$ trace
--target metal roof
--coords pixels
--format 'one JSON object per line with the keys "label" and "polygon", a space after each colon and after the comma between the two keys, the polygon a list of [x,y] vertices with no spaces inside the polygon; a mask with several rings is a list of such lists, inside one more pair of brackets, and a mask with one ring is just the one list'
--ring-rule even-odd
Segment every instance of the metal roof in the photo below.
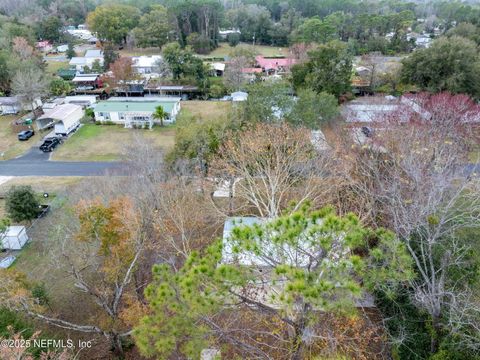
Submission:
{"label": "metal roof", "polygon": [[45,119],[49,119],[62,120],[62,121],[68,118],[71,114],[80,109],[83,109],[79,106],[74,104],[63,104],[55,107],[49,111],[48,110],[45,114],[38,118],[38,120]]}
{"label": "metal roof", "polygon": [[139,101],[141,100],[125,101],[102,101],[97,104],[95,108],[95,112],[146,112],[150,113],[155,111],[158,106],[162,106],[167,113],[171,113],[175,104],[179,102],[179,98],[173,98],[170,100],[165,98],[160,101],[154,100],[147,100]]}

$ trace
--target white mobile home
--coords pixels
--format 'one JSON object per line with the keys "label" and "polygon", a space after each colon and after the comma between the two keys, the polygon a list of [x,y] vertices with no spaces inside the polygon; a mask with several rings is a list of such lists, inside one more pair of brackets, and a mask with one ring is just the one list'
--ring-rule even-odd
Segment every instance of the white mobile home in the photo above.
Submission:
{"label": "white mobile home", "polygon": [[63,104],[57,106],[40,117],[36,120],[38,129],[45,129],[54,125],[55,127],[55,134],[58,135],[66,136],[79,127],[81,118],[82,118],[84,113],[82,107],[78,105],[72,104]]}
{"label": "white mobile home", "polygon": [[113,97],[106,101],[100,101],[95,107],[95,120],[102,123],[111,122],[117,124],[123,124],[126,128],[139,127],[152,127],[154,123],[158,123],[161,121],[153,118],[153,114],[158,106],[162,106],[163,110],[168,114],[163,123],[175,123],[176,117],[180,110],[180,102],[181,98],[177,97],[159,97],[125,98]]}
{"label": "white mobile home", "polygon": [[28,240],[28,235],[27,235],[25,226],[9,226],[6,231],[4,235],[0,239],[1,244],[0,248],[4,249],[13,250],[18,250],[22,249],[25,244]]}

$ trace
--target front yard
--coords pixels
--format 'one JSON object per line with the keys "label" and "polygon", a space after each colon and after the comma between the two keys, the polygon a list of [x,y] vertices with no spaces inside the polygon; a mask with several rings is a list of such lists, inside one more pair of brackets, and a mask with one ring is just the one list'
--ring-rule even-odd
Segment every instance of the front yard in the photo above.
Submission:
{"label": "front yard", "polygon": [[13,131],[10,123],[21,116],[15,115],[5,115],[0,117],[0,160],[7,160],[18,156],[30,149],[34,144],[40,140],[40,136],[36,134],[31,138],[27,141],[19,141],[17,137],[17,133]]}
{"label": "front yard", "polygon": [[155,126],[152,130],[128,129],[114,125],[103,125],[85,124],[74,134],[53,152],[51,160],[64,161],[111,161],[120,160],[126,149],[130,145],[134,144],[134,136],[137,135],[142,137],[159,147],[167,149],[174,145],[174,126],[163,127]]}

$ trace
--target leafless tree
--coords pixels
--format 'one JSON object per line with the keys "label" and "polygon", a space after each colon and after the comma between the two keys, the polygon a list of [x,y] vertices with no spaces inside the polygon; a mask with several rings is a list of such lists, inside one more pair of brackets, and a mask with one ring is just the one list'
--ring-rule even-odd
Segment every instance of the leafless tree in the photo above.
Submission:
{"label": "leafless tree", "polygon": [[240,179],[236,184],[236,197],[242,200],[254,208],[256,213],[263,217],[276,218],[285,209],[292,200],[296,203],[295,209],[308,200],[314,202],[327,199],[328,176],[334,164],[328,152],[317,152],[312,145],[310,132],[305,129],[294,129],[285,124],[275,125],[259,124],[237,135],[232,134],[219,151],[219,155],[212,163],[209,175],[213,177],[233,181]]}
{"label": "leafless tree", "polygon": [[18,70],[15,75],[12,81],[12,89],[14,93],[19,97],[24,104],[30,107],[32,111],[34,110],[33,103],[39,98],[45,95],[47,91],[47,82],[42,73],[42,72],[35,68],[31,67],[26,67],[28,68]]}
{"label": "leafless tree", "polygon": [[243,70],[244,69],[250,66],[250,60],[245,56],[238,56],[231,59],[226,68],[224,76],[224,81],[226,86],[230,89],[234,91],[241,89],[242,86],[245,85],[247,79]]}
{"label": "leafless tree", "polygon": [[441,94],[432,96],[423,94],[409,99],[409,110],[398,111],[385,120],[382,130],[377,130],[373,139],[363,146],[353,146],[357,149],[355,155],[350,154],[350,167],[347,172],[358,195],[371,205],[371,222],[393,229],[404,242],[415,263],[418,276],[411,281],[412,297],[415,303],[431,316],[433,330],[431,347],[432,353],[437,350],[439,333],[453,328],[442,325],[442,316],[465,294],[460,282],[450,282],[449,273],[453,268],[460,268],[466,265],[469,244],[459,238],[459,230],[479,226],[480,202],[480,181],[467,164],[469,146],[473,140],[472,119],[478,118],[479,108],[467,97],[460,95]]}

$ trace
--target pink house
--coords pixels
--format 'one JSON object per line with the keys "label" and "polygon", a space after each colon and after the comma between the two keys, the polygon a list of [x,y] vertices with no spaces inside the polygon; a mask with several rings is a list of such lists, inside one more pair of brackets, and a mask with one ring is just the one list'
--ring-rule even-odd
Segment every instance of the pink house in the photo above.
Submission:
{"label": "pink house", "polygon": [[51,45],[49,41],[40,41],[36,43],[36,48],[40,50],[41,51],[46,52],[50,52],[53,48],[52,43]]}
{"label": "pink house", "polygon": [[291,58],[269,57],[265,57],[260,55],[256,57],[257,65],[263,69],[267,74],[275,74],[280,72],[284,72],[288,71],[290,67],[296,63],[296,60]]}

